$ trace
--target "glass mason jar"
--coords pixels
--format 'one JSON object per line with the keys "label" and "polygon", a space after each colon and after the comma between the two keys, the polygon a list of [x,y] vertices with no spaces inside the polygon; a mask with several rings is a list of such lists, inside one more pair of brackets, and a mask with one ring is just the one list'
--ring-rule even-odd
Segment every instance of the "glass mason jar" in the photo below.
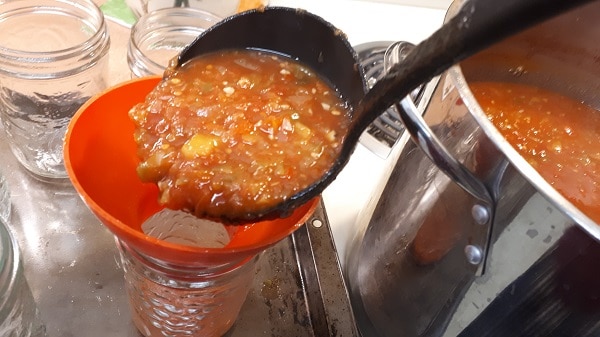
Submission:
{"label": "glass mason jar", "polygon": [[157,10],[144,15],[132,26],[128,48],[128,64],[132,73],[132,77],[140,77],[154,75],[162,75],[170,60],[203,32],[214,24],[221,20],[221,18],[209,12],[187,7],[189,8],[166,8]]}
{"label": "glass mason jar", "polygon": [[36,306],[30,289],[24,277],[20,252],[16,241],[9,231],[4,221],[0,219],[0,336],[5,337],[41,337],[46,335],[45,328],[40,319],[38,310]]}
{"label": "glass mason jar", "polygon": [[129,299],[133,322],[141,333],[146,337],[163,336],[177,337],[182,336],[209,337],[224,335],[234,323],[253,283],[258,257],[254,257],[215,268],[208,268],[167,264],[137,252],[122,241],[117,240],[125,276],[126,289]]}
{"label": "glass mason jar", "polygon": [[126,4],[130,7],[136,16],[140,17],[146,14],[163,8],[176,7],[186,7],[195,8],[208,11],[222,17],[226,17],[242,11],[268,5],[269,1],[267,0],[125,0]]}
{"label": "glass mason jar", "polygon": [[0,220],[7,222],[9,221],[11,212],[11,207],[10,192],[7,180],[0,170]]}
{"label": "glass mason jar", "polygon": [[86,100],[107,87],[106,74],[110,41],[103,14],[92,1],[52,0],[13,0],[0,2],[0,114],[11,150],[22,165],[39,178],[67,178],[63,160],[62,145],[67,126],[72,116]]}

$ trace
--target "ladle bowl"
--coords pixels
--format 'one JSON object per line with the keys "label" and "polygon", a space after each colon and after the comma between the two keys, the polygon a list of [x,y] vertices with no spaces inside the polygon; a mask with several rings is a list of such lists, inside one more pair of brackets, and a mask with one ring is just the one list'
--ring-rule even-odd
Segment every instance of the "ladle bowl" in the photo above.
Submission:
{"label": "ladle bowl", "polygon": [[315,198],[297,208],[289,217],[238,226],[232,229],[231,241],[224,248],[204,248],[171,243],[146,235],[141,229],[142,222],[163,208],[158,202],[158,189],[155,184],[141,182],[137,175],[136,170],[139,160],[136,153],[137,149],[133,136],[135,127],[127,112],[136,104],[143,101],[147,95],[160,81],[159,76],[132,80],[110,88],[86,102],[72,118],[66,134],[64,155],[67,171],[75,188],[89,208],[116,237],[146,256],[168,263],[211,267],[240,261],[253,256],[273,245],[293,232],[305,223],[312,214],[320,200]]}
{"label": "ladle bowl", "polygon": [[[182,65],[197,56],[221,50],[234,49],[246,49],[265,50],[286,56],[302,63],[318,73],[322,79],[333,86],[350,107],[357,106],[364,96],[366,89],[362,69],[359,64],[356,52],[343,32],[321,17],[304,10],[285,7],[265,7],[247,11],[228,17],[212,26],[182,51],[177,60],[178,65]],[[321,188],[308,195],[302,191],[286,199],[284,203],[241,219],[234,219],[223,215],[224,220],[233,222],[260,219],[272,219],[288,215],[292,210],[318,195],[322,192],[325,186],[334,179],[336,175],[324,177],[324,181],[314,185]]]}
{"label": "ladle bowl", "polygon": [[322,78],[334,86],[345,100],[352,106],[356,106],[364,95],[366,88],[356,53],[343,32],[324,19],[304,10],[285,7],[265,7],[244,12],[228,17],[212,26],[204,32],[181,52],[176,62],[181,65],[200,55],[220,50],[235,49],[254,49],[271,51],[297,60],[315,70]]}

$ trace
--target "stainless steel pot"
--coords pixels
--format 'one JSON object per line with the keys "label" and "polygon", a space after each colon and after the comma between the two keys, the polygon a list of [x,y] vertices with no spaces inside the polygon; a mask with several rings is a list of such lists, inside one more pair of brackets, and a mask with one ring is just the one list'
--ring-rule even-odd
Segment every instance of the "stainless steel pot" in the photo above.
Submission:
{"label": "stainless steel pot", "polygon": [[[403,99],[397,107],[405,124],[411,124],[413,142],[406,142],[388,182],[375,203],[361,214],[362,227],[351,246],[347,260],[346,277],[359,327],[364,336],[468,336],[475,328],[494,323],[496,327],[508,326],[511,336],[536,336],[539,331],[571,336],[581,334],[600,335],[599,311],[585,312],[569,305],[565,298],[571,296],[595,302],[600,296],[583,288],[564,294],[565,279],[558,276],[581,262],[581,255],[566,259],[573,250],[565,249],[577,241],[578,253],[595,254],[600,236],[600,227],[552,188],[504,139],[486,117],[469,90],[468,82],[479,80],[507,81],[531,84],[576,98],[600,109],[600,25],[600,0],[540,25],[498,44],[454,67],[426,85],[435,88],[422,119],[410,99]],[[549,302],[547,306],[524,309],[520,306],[538,302],[542,297]],[[463,1],[455,1],[448,12],[448,18],[461,6]],[[585,273],[576,277],[580,281],[590,276]],[[600,279],[588,281],[599,288]],[[474,336],[487,336],[483,331],[477,331]],[[531,328],[540,327],[535,334]]]}

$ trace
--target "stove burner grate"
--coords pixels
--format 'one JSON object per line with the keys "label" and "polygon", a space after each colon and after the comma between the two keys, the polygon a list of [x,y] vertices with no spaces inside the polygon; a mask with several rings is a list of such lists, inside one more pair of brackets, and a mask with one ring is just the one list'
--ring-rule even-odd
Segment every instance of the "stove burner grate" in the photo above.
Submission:
{"label": "stove burner grate", "polygon": [[[393,42],[379,41],[361,44],[354,47],[358,56],[360,66],[363,68],[365,80],[369,89],[376,83],[376,81],[384,75],[384,58],[386,50]],[[403,133],[404,127],[400,119],[399,113],[394,106],[389,108],[368,127],[366,132],[387,150],[391,149]],[[423,93],[423,85],[414,90],[410,95],[417,105]],[[381,155],[381,150],[373,149],[372,142],[361,138],[361,143],[373,151]],[[381,156],[388,156],[386,153]]]}

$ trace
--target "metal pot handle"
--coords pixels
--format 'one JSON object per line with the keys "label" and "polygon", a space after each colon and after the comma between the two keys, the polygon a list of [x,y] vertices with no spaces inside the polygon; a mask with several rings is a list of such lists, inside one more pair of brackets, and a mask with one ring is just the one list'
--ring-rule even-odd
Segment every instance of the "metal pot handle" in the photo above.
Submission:
{"label": "metal pot handle", "polygon": [[[467,192],[482,202],[490,205],[494,202],[490,193],[483,183],[478,179],[466,168],[452,156],[446,148],[435,135],[426,123],[420,114],[414,112],[418,110],[410,97],[406,97],[400,101],[400,107],[396,102],[396,106],[402,122],[413,140],[430,159],[440,169]],[[402,42],[395,42],[386,50],[384,61],[384,67],[386,71],[395,63],[401,62],[404,57],[413,47],[410,43]]]}
{"label": "metal pot handle", "polygon": [[[477,266],[476,275],[480,276],[485,272],[486,260],[489,251],[495,203],[488,188],[451,154],[428,126],[411,98],[407,96],[398,103],[395,103],[395,107],[405,128],[415,143],[438,168],[467,193],[477,200],[471,210],[471,215],[475,224],[486,227],[473,230],[471,234],[475,239],[473,243],[466,246],[464,250],[467,260],[472,264]],[[414,46],[408,42],[396,42],[389,46],[385,54],[384,67],[386,71],[395,63],[401,62],[404,57]]]}

